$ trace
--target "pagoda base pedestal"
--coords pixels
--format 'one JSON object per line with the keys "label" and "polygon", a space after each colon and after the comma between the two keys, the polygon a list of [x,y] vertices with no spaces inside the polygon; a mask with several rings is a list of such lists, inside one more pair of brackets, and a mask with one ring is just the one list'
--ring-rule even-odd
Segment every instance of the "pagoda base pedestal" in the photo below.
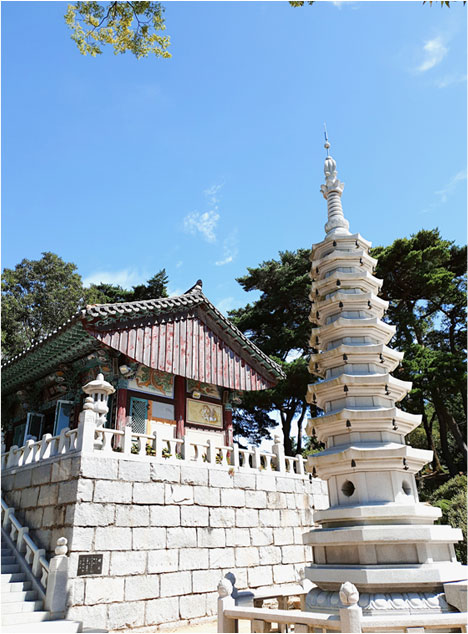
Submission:
{"label": "pagoda base pedestal", "polygon": [[[443,590],[440,592],[418,592],[360,593],[358,604],[361,608],[364,616],[388,616],[415,615],[438,614],[458,611],[448,604]],[[339,611],[342,606],[338,591],[322,590],[316,586],[307,595],[305,601],[305,611],[314,612],[320,612],[339,615]]]}

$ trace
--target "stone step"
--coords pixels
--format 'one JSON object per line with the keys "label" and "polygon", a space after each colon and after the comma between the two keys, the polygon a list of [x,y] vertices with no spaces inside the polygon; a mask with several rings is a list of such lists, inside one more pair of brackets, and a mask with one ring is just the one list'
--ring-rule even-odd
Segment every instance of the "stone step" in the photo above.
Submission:
{"label": "stone step", "polygon": [[2,604],[19,601],[33,601],[37,600],[37,592],[34,590],[27,590],[25,591],[2,592],[1,601]]}
{"label": "stone step", "polygon": [[[7,625],[26,624],[35,623],[48,620],[50,613],[47,611],[37,611],[35,612],[26,612],[18,614],[6,614],[2,613],[1,621],[2,625]],[[31,631],[37,632],[36,627],[30,628],[30,632]]]}
{"label": "stone step", "polygon": [[1,565],[1,573],[2,575],[8,573],[17,573],[21,571],[21,567],[17,564],[15,563],[13,564]]}
{"label": "stone step", "polygon": [[16,563],[16,559],[13,555],[3,556],[2,554],[1,562],[1,566],[9,565],[14,564]]}
{"label": "stone step", "polygon": [[14,573],[2,573],[0,576],[1,576],[1,580],[2,586],[4,583],[15,582],[19,582],[24,581],[26,580],[26,576],[24,572],[16,572]]}
{"label": "stone step", "polygon": [[1,593],[8,592],[12,592],[27,591],[31,589],[32,583],[31,581],[21,581],[17,582],[1,582]]}
{"label": "stone step", "polygon": [[31,612],[40,611],[43,607],[43,601],[39,600],[34,601],[20,601],[3,604],[1,609],[2,615],[7,614],[18,614],[27,612]]}
{"label": "stone step", "polygon": [[[76,621],[59,620],[49,621],[34,624],[34,634],[65,634],[79,632],[80,630],[81,622]],[[30,626],[22,624],[5,627],[2,627],[2,634],[31,634],[32,630]],[[93,632],[107,632],[107,630],[100,630],[86,629],[85,631],[90,634]]]}

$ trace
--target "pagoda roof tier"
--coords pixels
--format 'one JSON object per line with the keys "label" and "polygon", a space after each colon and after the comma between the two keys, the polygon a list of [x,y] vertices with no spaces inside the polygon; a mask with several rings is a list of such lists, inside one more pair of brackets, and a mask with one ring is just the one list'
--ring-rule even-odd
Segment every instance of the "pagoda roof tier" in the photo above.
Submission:
{"label": "pagoda roof tier", "polygon": [[411,501],[405,504],[392,502],[390,503],[377,503],[366,505],[357,505],[335,506],[322,510],[316,510],[314,513],[314,521],[326,525],[340,524],[345,525],[350,522],[354,525],[364,524],[377,524],[382,523],[388,525],[392,523],[410,525],[431,523],[441,517],[443,511],[438,507],[433,507],[425,503]]}
{"label": "pagoda roof tier", "polygon": [[354,473],[365,472],[404,471],[413,475],[432,459],[433,451],[418,449],[397,443],[366,442],[348,445],[334,446],[326,449],[319,453],[309,456],[307,462],[307,470],[311,472],[315,468],[317,476],[322,479],[328,479],[334,476],[346,475],[352,477]]}
{"label": "pagoda roof tier", "polygon": [[428,543],[434,544],[441,543],[455,543],[462,540],[463,536],[461,529],[445,525],[427,525],[423,524],[417,525],[400,524],[396,523],[389,525],[360,525],[356,526],[328,528],[325,530],[313,529],[304,535],[303,539],[304,543],[319,546],[339,546],[395,543]]}
{"label": "pagoda roof tier", "polygon": [[322,279],[318,279],[312,283],[312,289],[310,295],[312,299],[322,298],[327,295],[337,290],[337,287],[357,289],[363,292],[370,292],[377,294],[383,284],[383,280],[377,278],[365,270],[360,270],[356,272],[335,271],[329,276]]}
{"label": "pagoda roof tier", "polygon": [[347,235],[336,235],[327,237],[322,241],[313,245],[311,251],[310,260],[314,262],[323,258],[339,246],[339,250],[347,250],[351,251],[355,249],[362,249],[367,251],[371,248],[372,243],[364,238],[358,233]]}
{"label": "pagoda roof tier", "polygon": [[366,249],[353,249],[349,251],[345,251],[334,249],[331,253],[320,259],[312,261],[310,276],[314,280],[318,275],[323,276],[330,271],[338,267],[347,267],[354,266],[359,269],[361,267],[372,273],[377,263],[377,259],[371,257]]}
{"label": "pagoda roof tier", "polygon": [[387,398],[395,402],[402,400],[411,389],[412,382],[404,381],[397,379],[388,373],[380,374],[348,374],[344,373],[339,376],[324,380],[318,383],[308,385],[307,396],[308,403],[315,403],[320,409],[325,409],[325,404],[330,401],[337,400],[343,397],[370,396],[374,396]]}
{"label": "pagoda roof tier", "polygon": [[387,593],[401,591],[414,592],[416,587],[419,593],[428,590],[441,591],[442,584],[466,579],[466,568],[457,562],[445,561],[436,561],[432,563],[421,563],[394,565],[389,564],[371,565],[361,564],[357,565],[335,564],[331,565],[323,564],[311,564],[305,568],[305,575],[323,590],[339,590],[344,578],[357,587],[360,592],[376,592]]}
{"label": "pagoda roof tier", "polygon": [[341,366],[345,368],[347,364],[374,364],[380,367],[386,372],[391,372],[396,368],[403,358],[404,354],[383,344],[354,345],[346,344],[341,344],[335,348],[319,353],[310,355],[309,368],[311,373],[324,377],[327,370]]}
{"label": "pagoda roof tier", "polygon": [[281,367],[258,348],[217,309],[202,292],[200,281],[181,296],[140,301],[89,305],[77,313],[62,326],[7,362],[2,367],[2,393],[6,394],[16,390],[22,385],[37,380],[56,368],[59,363],[68,363],[99,347],[105,346],[151,368],[236,390],[257,390],[271,387],[284,377]]}
{"label": "pagoda roof tier", "polygon": [[320,300],[312,303],[312,307],[309,318],[309,321],[320,325],[324,325],[328,317],[350,310],[357,311],[363,311],[368,316],[377,317],[381,318],[387,309],[389,302],[382,299],[370,292],[366,293],[347,294],[347,293],[338,292],[332,297],[326,300]]}
{"label": "pagoda roof tier", "polygon": [[420,424],[422,416],[405,412],[396,407],[383,407],[372,409],[361,409],[343,408],[332,413],[308,419],[306,431],[308,435],[314,435],[314,431],[319,441],[324,442],[331,436],[354,432],[370,432],[375,431],[397,433],[405,436]]}
{"label": "pagoda roof tier", "polygon": [[[394,335],[396,331],[396,327],[386,323],[377,318],[355,319],[340,317],[330,324],[322,326],[313,329],[310,341],[310,345],[315,348],[319,347],[324,350],[324,354],[328,352],[325,348],[329,342],[349,337],[367,337],[375,340],[367,342],[372,344],[381,343],[387,344]],[[366,345],[364,342],[356,345]]]}

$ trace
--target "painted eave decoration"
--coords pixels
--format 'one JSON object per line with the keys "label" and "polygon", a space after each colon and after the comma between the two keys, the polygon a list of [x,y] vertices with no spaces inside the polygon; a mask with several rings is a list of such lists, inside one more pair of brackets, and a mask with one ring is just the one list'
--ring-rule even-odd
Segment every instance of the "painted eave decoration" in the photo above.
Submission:
{"label": "painted eave decoration", "polygon": [[260,390],[274,386],[284,375],[281,367],[266,355],[230,322],[203,294],[201,280],[181,296],[123,303],[88,305],[55,331],[2,365],[2,391],[5,395],[17,389],[20,385],[31,382],[46,374],[60,363],[70,362],[98,348],[102,344],[127,356],[131,359],[155,369],[235,390]]}

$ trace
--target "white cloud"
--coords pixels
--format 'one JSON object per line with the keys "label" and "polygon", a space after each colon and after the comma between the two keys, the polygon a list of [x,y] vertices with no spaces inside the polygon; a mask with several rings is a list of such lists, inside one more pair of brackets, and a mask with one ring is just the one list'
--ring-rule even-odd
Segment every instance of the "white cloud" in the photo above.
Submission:
{"label": "white cloud", "polygon": [[97,271],[92,273],[83,279],[84,286],[87,287],[93,284],[105,283],[110,284],[119,285],[124,288],[129,289],[135,285],[143,283],[150,277],[147,273],[141,272],[135,269],[125,269],[118,271]]}
{"label": "white cloud", "polygon": [[426,72],[441,62],[448,52],[448,48],[444,45],[440,36],[439,36],[425,42],[423,49],[423,53],[424,57],[422,63],[415,70],[419,72]]}
{"label": "white cloud", "polygon": [[440,203],[445,203],[453,192],[459,182],[465,181],[467,177],[466,168],[456,173],[450,180],[445,187],[435,192],[439,199]]}
{"label": "white cloud", "polygon": [[466,82],[467,78],[467,74],[463,74],[450,74],[440,79],[435,81],[435,85],[439,88],[444,88],[451,85]]}
{"label": "white cloud", "polygon": [[243,306],[242,300],[238,300],[231,296],[223,298],[216,305],[219,311],[225,314],[230,310]]}
{"label": "white cloud", "polygon": [[184,229],[189,233],[195,235],[199,233],[209,242],[216,242],[216,235],[215,230],[220,217],[216,210],[210,210],[210,211],[202,213],[194,211],[188,214],[184,219]]}
{"label": "white cloud", "polygon": [[180,259],[176,264],[176,268],[178,268],[182,267],[183,263],[182,259],[181,261]]}
{"label": "white cloud", "polygon": [[220,217],[218,210],[219,199],[217,196],[218,191],[222,188],[222,184],[218,185],[214,185],[207,189],[203,192],[210,208],[208,211],[202,213],[197,211],[193,211],[186,215],[183,221],[184,230],[188,233],[195,235],[200,234],[209,242],[216,242],[216,227]]}
{"label": "white cloud", "polygon": [[434,192],[437,198],[436,201],[431,203],[428,207],[424,209],[419,212],[421,214],[426,214],[431,212],[435,209],[441,205],[445,204],[453,193],[458,184],[459,183],[467,179],[467,173],[466,168],[457,172],[449,181],[446,185],[439,190]]}
{"label": "white cloud", "polygon": [[222,266],[231,262],[232,262],[238,253],[237,238],[237,228],[223,241],[223,259],[216,261],[215,264],[217,266]]}
{"label": "white cloud", "polygon": [[169,289],[167,289],[169,297],[173,297],[182,295],[187,289],[176,288],[172,288],[169,283],[168,288]]}

